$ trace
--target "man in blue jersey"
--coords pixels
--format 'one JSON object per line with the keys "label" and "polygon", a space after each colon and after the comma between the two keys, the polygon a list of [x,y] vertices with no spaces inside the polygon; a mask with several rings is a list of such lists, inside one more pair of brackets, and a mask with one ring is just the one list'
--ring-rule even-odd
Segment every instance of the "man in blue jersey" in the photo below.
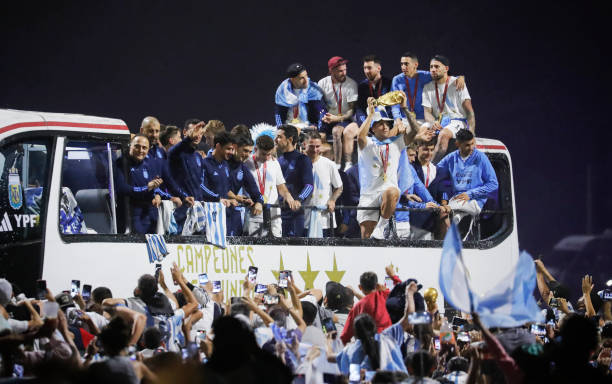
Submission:
{"label": "man in blue jersey", "polygon": [[322,91],[317,84],[309,79],[306,68],[301,63],[293,63],[287,69],[287,77],[279,86],[276,91],[275,98],[275,105],[274,114],[277,127],[283,124],[298,124],[310,126],[315,129],[319,128],[321,124],[322,112],[325,108]]}
{"label": "man in blue jersey", "polygon": [[150,146],[148,155],[146,156],[149,158],[155,158],[164,160],[167,159],[167,155],[163,147],[160,146],[160,141],[159,141],[161,129],[160,124],[157,118],[151,116],[147,116],[142,121],[140,129],[140,133],[144,135],[148,138]]}
{"label": "man in blue jersey", "polygon": [[[395,76],[392,80],[391,91],[395,91],[399,90],[404,92],[408,100],[408,111],[414,113],[416,119],[419,124],[423,124],[425,121],[424,110],[422,104],[422,97],[423,87],[428,83],[432,81],[432,74],[428,71],[418,70],[418,59],[416,55],[410,52],[405,52],[401,58],[401,67],[402,73]],[[399,105],[394,105],[392,109],[394,119],[406,118],[406,113],[401,109]],[[466,84],[462,75],[457,80],[457,89],[461,90]]]}
{"label": "man in blue jersey", "polygon": [[455,136],[458,149],[445,157],[438,163],[438,168],[445,169],[450,173],[452,188],[452,196],[449,202],[449,206],[453,212],[453,221],[457,224],[464,217],[469,215],[473,217],[479,214],[489,196],[497,192],[498,188],[498,183],[495,172],[487,156],[476,148],[476,141],[473,133],[467,129],[460,129]]}
{"label": "man in blue jersey", "polygon": [[[230,173],[230,191],[227,196],[234,199],[243,206],[249,207],[254,216],[258,215],[262,213],[264,199],[261,194],[258,186],[253,176],[244,163],[253,154],[253,142],[250,136],[242,135],[234,135],[235,146],[235,150],[232,157],[229,161]],[[243,208],[239,207],[228,207],[227,234],[230,236],[241,236],[243,231],[242,212]],[[243,195],[244,192],[248,193],[248,196]]]}
{"label": "man in blue jersey", "polygon": [[283,154],[278,159],[285,180],[285,184],[294,200],[286,202],[289,207],[283,207],[281,211],[283,237],[287,236],[292,237],[302,236],[304,232],[304,212],[301,208],[302,202],[308,198],[313,192],[313,177],[311,160],[305,155],[299,152],[297,146],[299,136],[296,128],[291,125],[282,125],[278,128],[275,140],[278,151]]}
{"label": "man in blue jersey", "polygon": [[[130,197],[131,228],[133,233],[156,233],[156,229],[158,217],[158,208],[162,199],[171,199],[179,208],[187,196],[179,187],[172,182],[165,166],[155,159],[146,157],[149,152],[149,140],[144,134],[136,134],[131,141],[127,160],[128,172],[127,178],[123,175],[122,168],[123,158],[117,159],[114,173],[118,199],[120,200]],[[166,188],[170,193],[165,192],[162,187]],[[120,217],[122,212],[119,212]]]}
{"label": "man in blue jersey", "polygon": [[234,140],[230,133],[224,131],[214,136],[214,149],[211,156],[206,157],[202,162],[202,181],[200,186],[203,192],[203,201],[216,202],[220,202],[227,207],[237,205],[236,199],[232,199],[228,196],[231,187],[230,182],[230,171],[228,161],[232,158],[234,151]]}

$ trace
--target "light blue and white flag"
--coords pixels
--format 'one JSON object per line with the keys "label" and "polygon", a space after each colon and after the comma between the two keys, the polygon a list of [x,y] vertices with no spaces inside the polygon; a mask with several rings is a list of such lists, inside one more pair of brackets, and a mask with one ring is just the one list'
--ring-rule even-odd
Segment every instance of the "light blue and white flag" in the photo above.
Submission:
{"label": "light blue and white flag", "polygon": [[150,263],[155,263],[160,262],[169,254],[165,240],[163,236],[158,234],[145,234],[146,241],[147,245],[147,251]]}
{"label": "light blue and white flag", "polygon": [[536,283],[536,272],[533,259],[529,253],[523,251],[520,255],[515,268],[510,272],[508,276],[501,280],[496,287],[486,294],[484,298],[479,301],[478,311],[482,321],[487,327],[513,327],[520,326],[528,322],[536,322],[541,323],[545,321],[544,316],[536,302],[533,293]]}
{"label": "light blue and white flag", "polygon": [[206,227],[206,237],[208,242],[222,248],[226,248],[226,217],[225,206],[219,202],[204,202],[203,205],[205,213]]}
{"label": "light blue and white flag", "polygon": [[461,251],[461,242],[457,228],[453,222],[444,239],[442,254],[439,273],[439,282],[442,293],[447,302],[455,308],[465,312],[471,312],[477,308],[476,296],[471,289],[469,282],[469,275],[463,262]]}

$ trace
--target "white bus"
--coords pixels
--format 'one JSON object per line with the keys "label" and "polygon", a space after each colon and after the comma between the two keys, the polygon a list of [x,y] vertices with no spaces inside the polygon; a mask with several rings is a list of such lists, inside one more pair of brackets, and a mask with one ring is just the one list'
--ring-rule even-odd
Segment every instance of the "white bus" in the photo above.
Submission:
{"label": "white bus", "polygon": [[[109,286],[117,297],[130,296],[140,275],[154,272],[154,265],[149,262],[144,235],[127,233],[123,228],[116,230],[116,217],[120,210],[127,213],[127,207],[115,204],[108,165],[127,150],[130,132],[122,120],[81,115],[0,110],[0,274],[19,286],[30,295],[34,293],[36,279],[45,279],[49,288],[56,293],[68,289],[73,279],[95,286]],[[258,283],[275,283],[279,270],[292,270],[296,283],[304,288],[321,287],[330,280],[357,287],[360,274],[369,270],[378,273],[380,282],[384,277],[384,267],[392,263],[402,279],[415,278],[426,287],[438,287],[438,273],[442,244],[440,240],[416,241],[395,239],[385,241],[337,238],[329,239],[228,237],[226,250],[205,243],[204,236],[165,235],[170,254],[162,262],[166,274],[174,261],[183,269],[188,279],[195,280],[200,273],[207,273],[212,280],[222,280],[226,297],[241,295],[241,283],[250,265],[259,267]],[[500,141],[478,138],[476,146],[487,154],[497,174],[499,189],[491,210],[486,206],[477,223],[477,237],[463,243],[465,260],[476,292],[483,292],[498,282],[518,260],[518,244],[511,161],[507,148]],[[66,234],[61,229],[60,203],[66,189],[74,196],[90,232],[86,234]]]}

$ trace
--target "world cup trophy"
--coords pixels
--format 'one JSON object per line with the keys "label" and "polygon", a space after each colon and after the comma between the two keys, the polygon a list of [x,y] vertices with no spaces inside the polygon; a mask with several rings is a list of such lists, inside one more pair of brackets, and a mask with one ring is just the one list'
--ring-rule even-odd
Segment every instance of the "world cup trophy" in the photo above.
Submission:
{"label": "world cup trophy", "polygon": [[435,288],[431,287],[425,290],[423,296],[427,306],[427,311],[432,311],[436,304],[437,299],[438,295],[438,291]]}
{"label": "world cup trophy", "polygon": [[390,106],[403,103],[405,98],[405,94],[401,91],[391,91],[379,97],[375,102],[375,106]]}

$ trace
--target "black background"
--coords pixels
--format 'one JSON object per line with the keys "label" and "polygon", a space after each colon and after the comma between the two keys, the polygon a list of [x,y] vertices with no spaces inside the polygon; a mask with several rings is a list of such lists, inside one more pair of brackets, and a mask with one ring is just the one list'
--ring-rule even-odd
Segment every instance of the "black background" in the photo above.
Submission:
{"label": "black background", "polygon": [[241,123],[273,122],[274,93],[289,63],[302,62],[315,82],[327,74],[326,61],[335,54],[349,59],[349,77],[362,80],[361,57],[372,52],[383,58],[383,73],[390,77],[400,72],[399,57],[407,49],[420,55],[420,69],[428,69],[428,58],[437,52],[451,58],[451,73],[465,75],[476,113],[477,135],[501,140],[510,149],[513,165],[520,246],[534,253],[547,253],[562,236],[587,231],[587,167],[593,167],[593,232],[598,233],[611,224],[612,202],[607,180],[612,161],[607,152],[612,120],[609,106],[608,21],[602,5],[593,2],[553,3],[534,1],[521,3],[425,1],[381,2],[256,2],[208,1],[190,2],[129,1],[65,2],[52,1],[2,5],[0,16],[0,107],[55,112],[79,113],[122,118],[134,133],[145,115],[154,115],[167,124],[182,125],[187,118],[220,119],[228,126]]}

